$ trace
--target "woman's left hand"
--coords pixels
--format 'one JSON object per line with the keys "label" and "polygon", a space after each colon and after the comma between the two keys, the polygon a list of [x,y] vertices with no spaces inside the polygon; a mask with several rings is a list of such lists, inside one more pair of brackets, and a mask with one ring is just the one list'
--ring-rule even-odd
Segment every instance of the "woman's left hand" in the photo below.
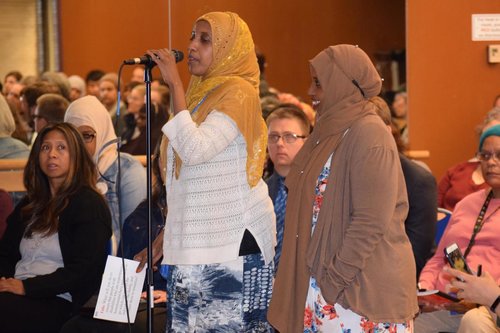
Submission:
{"label": "woman's left hand", "polygon": [[2,277],[0,280],[0,292],[9,292],[18,295],[25,295],[24,285],[23,284],[21,280],[16,279],[12,278],[8,278]]}

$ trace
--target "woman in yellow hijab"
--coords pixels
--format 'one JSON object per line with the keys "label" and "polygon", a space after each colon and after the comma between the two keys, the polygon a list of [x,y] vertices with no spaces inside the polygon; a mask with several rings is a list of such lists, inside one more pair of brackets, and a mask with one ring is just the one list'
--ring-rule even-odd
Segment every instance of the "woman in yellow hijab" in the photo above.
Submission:
{"label": "woman in yellow hijab", "polygon": [[261,179],[265,154],[267,129],[262,118],[258,94],[259,71],[251,34],[245,22],[232,12],[213,12],[202,16],[195,22],[189,43],[187,61],[192,76],[186,95],[171,51],[167,49],[149,50],[149,54],[157,64],[171,92],[174,116],[163,128],[162,155],[161,161],[165,177],[168,210],[163,240],[163,264],[168,265],[168,295],[170,318],[169,329],[174,332],[211,331],[237,332],[258,331],[271,331],[265,317],[272,287],[272,267],[268,266],[274,256],[275,236],[275,217],[267,187]]}

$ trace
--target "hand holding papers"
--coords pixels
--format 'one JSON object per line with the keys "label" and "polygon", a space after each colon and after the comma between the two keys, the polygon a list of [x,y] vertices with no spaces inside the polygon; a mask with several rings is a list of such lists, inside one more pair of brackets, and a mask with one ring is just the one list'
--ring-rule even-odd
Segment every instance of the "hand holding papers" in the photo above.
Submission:
{"label": "hand holding papers", "polygon": [[[126,323],[128,321],[125,303],[125,295],[123,283],[123,273],[122,258],[112,256],[108,256],[104,273],[94,314],[94,318]],[[144,282],[146,270],[136,273],[139,262],[127,259],[124,259],[125,263],[125,276],[129,316],[130,316],[130,323],[134,323],[140,301],[141,294]]]}

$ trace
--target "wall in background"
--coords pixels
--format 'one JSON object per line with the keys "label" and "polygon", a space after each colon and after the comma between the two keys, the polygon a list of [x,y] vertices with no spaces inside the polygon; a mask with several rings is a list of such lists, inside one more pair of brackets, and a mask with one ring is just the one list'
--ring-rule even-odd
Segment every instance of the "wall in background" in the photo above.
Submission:
{"label": "wall in background", "polygon": [[18,70],[25,74],[32,75],[37,74],[37,37],[36,14],[36,0],[2,0],[0,6],[0,59],[3,59],[0,63],[0,77],[2,81],[6,73],[12,70]]}
{"label": "wall in background", "polygon": [[[315,2],[279,0],[172,0],[172,32],[172,47],[185,52],[194,20],[207,11],[236,11],[248,24],[253,34],[254,41],[265,54],[268,62],[266,73],[269,83],[281,91],[294,93],[308,101],[307,91],[310,81],[308,61],[328,45],[343,43],[358,44],[371,56],[377,51],[386,51],[405,48],[405,33],[404,2],[397,0],[386,0],[383,6],[361,0],[319,0]],[[83,76],[91,69],[100,68],[106,71],[117,71],[123,59],[143,55],[146,49],[168,46],[168,0],[150,0],[146,3],[131,0],[111,1],[88,0],[82,1],[60,0],[62,69],[69,75],[76,74]],[[179,65],[186,86],[189,76],[185,62]],[[130,68],[124,71],[124,78],[128,78],[131,72]],[[155,69],[153,75],[160,75]]]}
{"label": "wall in background", "polygon": [[412,149],[428,149],[432,157],[426,161],[436,176],[440,178],[450,166],[473,157],[477,149],[478,138],[474,130],[476,125],[480,123],[485,115],[492,107],[494,97],[500,93],[500,64],[488,64],[486,49],[488,44],[498,44],[500,41],[484,42],[472,41],[471,14],[500,13],[499,1],[481,0],[442,0],[438,1],[422,0],[407,0],[407,78],[409,102],[410,141]]}

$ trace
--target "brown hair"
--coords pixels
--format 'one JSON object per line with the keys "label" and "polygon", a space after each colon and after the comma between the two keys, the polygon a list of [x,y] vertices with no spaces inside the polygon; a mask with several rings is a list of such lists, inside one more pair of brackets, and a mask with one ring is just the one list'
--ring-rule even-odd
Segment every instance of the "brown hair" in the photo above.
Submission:
{"label": "brown hair", "polygon": [[[50,124],[41,130],[36,139],[31,150],[24,172],[24,185],[27,190],[28,203],[22,210],[22,215],[28,224],[26,230],[26,236],[30,237],[33,232],[40,232],[46,235],[50,235],[57,232],[59,223],[58,218],[59,214],[65,209],[69,202],[69,198],[83,187],[87,187],[96,190],[95,185],[97,178],[97,170],[91,158],[86,149],[81,135],[77,129],[72,125],[68,123],[60,123],[56,124]],[[53,131],[58,131],[63,134],[67,142],[70,156],[70,169],[66,178],[56,193],[52,195],[50,190],[48,178],[43,172],[40,166],[39,157],[41,146],[46,135]]]}
{"label": "brown hair", "polygon": [[266,123],[268,127],[272,121],[279,119],[296,119],[298,120],[303,133],[300,134],[306,136],[310,134],[311,128],[310,122],[305,113],[299,108],[293,104],[280,104],[270,112],[266,119]]}
{"label": "brown hair", "polygon": [[370,103],[366,104],[381,118],[385,125],[390,126],[392,135],[396,143],[397,148],[399,153],[404,153],[406,149],[406,146],[402,140],[401,135],[399,131],[392,121],[391,112],[389,107],[386,101],[382,98],[378,96],[374,96],[367,101]]}
{"label": "brown hair", "polygon": [[392,121],[390,108],[389,107],[386,101],[382,98],[378,96],[374,96],[367,101],[369,102],[368,106],[372,106],[372,108],[383,121],[385,125],[391,125]]}
{"label": "brown hair", "polygon": [[41,96],[36,101],[38,109],[38,115],[44,118],[49,123],[58,123],[64,121],[64,115],[70,103],[62,96],[57,94],[49,93]]}

